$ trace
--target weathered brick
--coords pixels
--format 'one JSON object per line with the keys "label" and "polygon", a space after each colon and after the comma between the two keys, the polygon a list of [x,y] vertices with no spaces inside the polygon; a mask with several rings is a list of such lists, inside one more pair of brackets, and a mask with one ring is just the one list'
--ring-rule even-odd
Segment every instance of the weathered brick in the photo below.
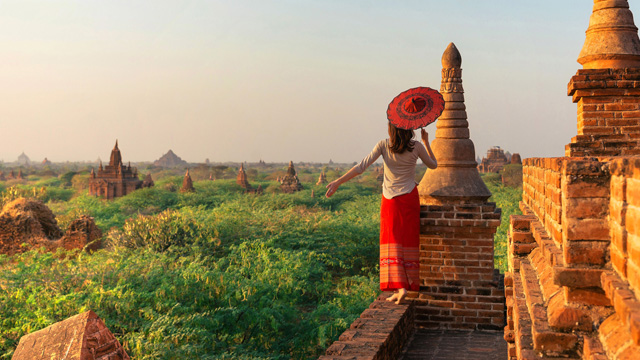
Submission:
{"label": "weathered brick", "polygon": [[560,292],[551,297],[548,302],[547,313],[549,325],[557,329],[566,330],[581,330],[590,331],[592,328],[592,323],[591,319],[586,311],[580,308],[572,307],[565,303],[564,294]]}
{"label": "weathered brick", "polygon": [[605,216],[609,211],[609,198],[566,198],[562,205],[562,211],[567,218],[577,218],[581,219],[588,218],[599,218]]}
{"label": "weathered brick", "polygon": [[617,248],[611,248],[610,253],[611,262],[614,269],[624,280],[627,276],[627,257],[620,252],[619,252]]}
{"label": "weathered brick", "polygon": [[565,241],[563,248],[564,262],[567,264],[602,265],[606,263],[609,245],[609,242],[605,241]]}
{"label": "weathered brick", "polygon": [[611,306],[611,302],[602,289],[598,288],[584,289],[576,289],[565,287],[564,288],[565,297],[568,303],[583,304],[601,306]]}
{"label": "weathered brick", "polygon": [[564,241],[571,240],[608,240],[610,239],[608,219],[580,219],[564,217],[562,221],[562,235]]}
{"label": "weathered brick", "polygon": [[586,269],[576,268],[554,267],[553,270],[553,279],[555,284],[562,286],[567,286],[577,288],[588,288],[600,286],[600,277],[603,271],[599,269]]}

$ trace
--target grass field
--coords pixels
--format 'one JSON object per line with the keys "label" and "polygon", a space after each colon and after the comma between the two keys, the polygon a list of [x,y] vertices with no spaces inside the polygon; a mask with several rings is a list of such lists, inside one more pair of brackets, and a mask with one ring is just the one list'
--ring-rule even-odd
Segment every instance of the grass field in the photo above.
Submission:
{"label": "grass field", "polygon": [[[132,357],[139,359],[302,359],[316,357],[349,326],[378,294],[378,247],[380,191],[374,174],[366,173],[360,181],[346,184],[330,199],[323,198],[324,188],[306,183],[304,191],[291,195],[277,193],[277,183],[258,173],[251,182],[268,190],[263,196],[245,195],[233,180],[195,181],[196,193],[181,194],[172,190],[182,179],[172,175],[157,180],[155,188],[140,190],[111,202],[91,197],[70,177],[35,178],[14,187],[3,186],[2,201],[34,193],[31,188],[46,188],[45,192],[36,194],[56,213],[62,229],[80,214],[91,214],[104,232],[104,249],[90,255],[80,252],[50,254],[31,251],[11,257],[0,255],[0,358],[9,360],[21,336],[88,309],[94,310],[118,338]],[[490,177],[484,177],[495,201],[502,210],[502,223],[495,237],[495,266],[503,271],[506,265],[506,235],[509,214],[516,213],[521,190],[504,187]],[[317,179],[317,172],[301,172],[304,177]]]}

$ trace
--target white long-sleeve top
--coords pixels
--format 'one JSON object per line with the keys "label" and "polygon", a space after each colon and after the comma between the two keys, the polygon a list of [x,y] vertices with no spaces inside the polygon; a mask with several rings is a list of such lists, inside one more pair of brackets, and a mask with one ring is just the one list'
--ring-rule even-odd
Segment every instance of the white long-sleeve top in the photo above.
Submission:
{"label": "white long-sleeve top", "polygon": [[406,151],[401,154],[393,153],[390,149],[390,139],[385,139],[378,142],[373,149],[371,153],[367,156],[358,164],[354,167],[359,175],[382,155],[384,164],[383,196],[388,199],[411,192],[417,184],[415,180],[415,170],[417,159],[419,158],[426,164],[432,161],[428,154],[426,149],[423,144],[417,141],[413,141],[413,151]]}

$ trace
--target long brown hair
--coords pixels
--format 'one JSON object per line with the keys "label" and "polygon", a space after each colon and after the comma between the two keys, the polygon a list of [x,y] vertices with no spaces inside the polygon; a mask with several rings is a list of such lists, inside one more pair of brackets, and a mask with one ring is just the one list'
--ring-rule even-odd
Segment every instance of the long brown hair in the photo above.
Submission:
{"label": "long brown hair", "polygon": [[401,154],[407,151],[411,152],[414,148],[414,143],[412,140],[414,136],[413,130],[407,130],[398,128],[393,125],[389,121],[388,125],[388,129],[390,140],[390,150],[394,153]]}

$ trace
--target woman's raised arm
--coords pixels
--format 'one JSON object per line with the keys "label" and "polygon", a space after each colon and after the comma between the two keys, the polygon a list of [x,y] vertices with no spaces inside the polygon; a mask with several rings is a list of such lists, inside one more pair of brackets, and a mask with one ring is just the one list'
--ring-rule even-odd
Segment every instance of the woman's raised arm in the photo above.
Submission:
{"label": "woman's raised arm", "polygon": [[433,169],[437,168],[437,160],[431,149],[430,144],[429,146],[428,133],[423,129],[421,129],[421,137],[425,147],[427,151],[428,158],[423,158],[421,155],[421,158],[424,163],[428,168]]}

